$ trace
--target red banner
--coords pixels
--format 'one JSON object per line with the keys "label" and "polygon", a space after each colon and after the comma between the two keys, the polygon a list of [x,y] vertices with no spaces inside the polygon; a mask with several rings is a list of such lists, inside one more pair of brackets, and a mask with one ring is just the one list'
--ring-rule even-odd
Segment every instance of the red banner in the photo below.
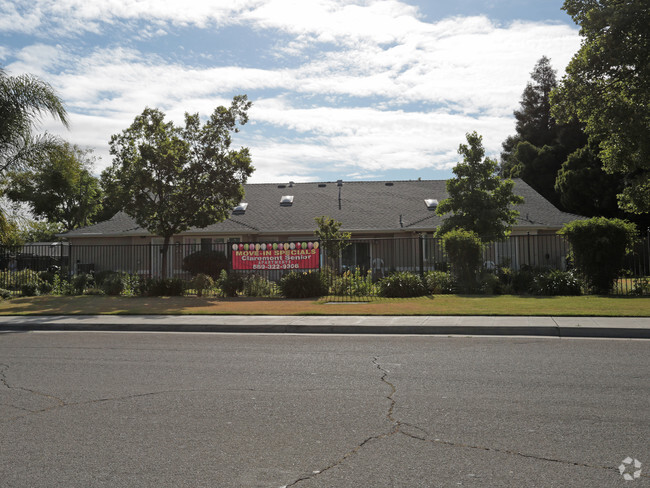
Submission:
{"label": "red banner", "polygon": [[292,242],[290,243],[236,243],[232,245],[232,270],[281,270],[304,269],[320,269],[320,253],[319,242]]}

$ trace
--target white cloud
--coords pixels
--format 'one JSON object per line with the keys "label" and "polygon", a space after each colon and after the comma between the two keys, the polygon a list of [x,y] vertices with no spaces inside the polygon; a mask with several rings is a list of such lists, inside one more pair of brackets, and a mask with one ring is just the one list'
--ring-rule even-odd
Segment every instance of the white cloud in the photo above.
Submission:
{"label": "white cloud", "polygon": [[[266,55],[277,55],[277,67],[257,68],[214,64],[207,67],[189,67],[158,54],[148,54],[115,43],[112,48],[98,47],[84,55],[63,41],[53,46],[40,42],[14,53],[11,72],[32,72],[51,82],[58,90],[71,112],[72,130],[67,134],[53,123],[45,126],[75,143],[95,148],[102,161],[100,168],[109,164],[108,145],[109,136],[122,130],[147,106],[159,107],[179,124],[185,111],[207,115],[218,105],[226,105],[237,93],[260,93],[251,112],[251,126],[244,128],[239,139],[250,146],[257,170],[252,181],[287,179],[308,182],[323,164],[353,177],[378,174],[389,169],[448,168],[458,160],[456,150],[467,132],[476,130],[483,135],[487,153],[498,156],[501,142],[514,130],[513,114],[536,60],[547,54],[560,73],[580,44],[577,30],[566,25],[523,22],[499,25],[483,16],[450,18],[435,22],[424,22],[416,8],[396,0],[355,2],[332,0],[248,0],[224,2],[163,2],[151,0],[36,0],[18,1],[15,6],[0,2],[0,12],[14,19],[13,27],[0,19],[0,31],[81,32],[85,29],[98,32],[113,23],[144,20],[147,24],[134,35],[141,41],[167,35],[174,25],[190,25],[200,28],[237,24],[272,33],[276,30],[291,38],[279,52],[271,45]],[[210,61],[213,53],[207,48],[201,56]]]}

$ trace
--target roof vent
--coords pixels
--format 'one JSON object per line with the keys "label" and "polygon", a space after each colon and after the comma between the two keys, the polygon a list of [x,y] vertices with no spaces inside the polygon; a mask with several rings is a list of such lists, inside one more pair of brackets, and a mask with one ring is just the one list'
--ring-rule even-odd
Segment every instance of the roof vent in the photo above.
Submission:
{"label": "roof vent", "polygon": [[395,184],[392,182],[387,182],[386,181],[385,186],[392,186]]}
{"label": "roof vent", "polygon": [[244,214],[248,206],[248,203],[242,202],[240,204],[236,206],[233,210],[233,214]]}
{"label": "roof vent", "polygon": [[292,195],[285,195],[281,197],[280,205],[283,206],[291,206],[293,202],[294,198],[294,196]]}
{"label": "roof vent", "polygon": [[294,182],[292,181],[289,182],[289,187],[293,187],[294,186]]}
{"label": "roof vent", "polygon": [[337,186],[339,187],[343,186],[343,180],[337,180]]}
{"label": "roof vent", "polygon": [[437,208],[438,204],[438,200],[436,199],[425,199],[424,201],[426,205],[429,210],[434,210]]}
{"label": "roof vent", "polygon": [[278,184],[278,188],[286,188],[286,185],[284,184]]}
{"label": "roof vent", "polygon": [[325,183],[319,183],[318,186],[319,188],[323,188],[327,186]]}

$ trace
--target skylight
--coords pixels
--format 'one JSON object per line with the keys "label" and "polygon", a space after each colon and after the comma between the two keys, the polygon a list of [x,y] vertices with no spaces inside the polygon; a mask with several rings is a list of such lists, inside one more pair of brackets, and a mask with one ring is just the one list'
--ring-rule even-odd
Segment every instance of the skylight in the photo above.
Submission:
{"label": "skylight", "polygon": [[437,208],[438,204],[438,200],[436,199],[425,199],[424,201],[426,205],[429,210],[433,210]]}
{"label": "skylight", "polygon": [[234,208],[233,211],[234,214],[244,214],[248,206],[248,203],[242,202]]}
{"label": "skylight", "polygon": [[281,199],[280,204],[283,206],[291,206],[293,202],[294,198],[294,196],[292,195],[285,195],[281,197]]}

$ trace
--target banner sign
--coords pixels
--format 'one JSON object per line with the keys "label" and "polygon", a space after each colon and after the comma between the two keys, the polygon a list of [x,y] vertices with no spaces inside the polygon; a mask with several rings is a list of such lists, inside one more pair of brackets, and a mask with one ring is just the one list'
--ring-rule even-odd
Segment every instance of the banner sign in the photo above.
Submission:
{"label": "banner sign", "polygon": [[232,244],[232,270],[281,270],[304,269],[320,269],[320,253],[319,242],[292,242],[290,243],[236,243]]}

